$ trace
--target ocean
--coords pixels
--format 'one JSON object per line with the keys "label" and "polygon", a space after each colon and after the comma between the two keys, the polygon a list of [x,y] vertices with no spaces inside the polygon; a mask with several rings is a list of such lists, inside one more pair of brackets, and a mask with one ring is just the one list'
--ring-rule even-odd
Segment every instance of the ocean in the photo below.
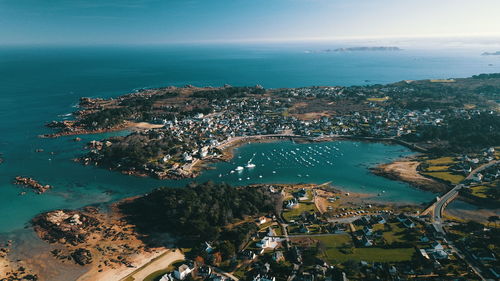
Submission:
{"label": "ocean", "polygon": [[[147,46],[63,47],[0,47],[0,150],[5,161],[0,166],[0,233],[9,234],[24,228],[32,217],[40,212],[60,208],[76,208],[91,204],[105,203],[129,196],[142,194],[160,186],[182,186],[191,180],[165,181],[127,176],[94,167],[85,167],[71,160],[83,152],[85,142],[94,139],[104,138],[107,134],[83,136],[83,142],[73,142],[71,137],[43,139],[37,136],[51,131],[43,125],[52,120],[64,120],[73,111],[80,97],[111,97],[130,92],[136,89],[174,85],[219,86],[226,84],[242,86],[259,84],[267,88],[296,87],[319,85],[359,85],[432,78],[466,77],[480,73],[500,72],[500,56],[480,56],[482,50],[461,49],[445,50],[407,50],[392,52],[305,53],[313,47],[287,46],[251,46],[239,45],[213,46]],[[284,142],[246,145],[238,149],[232,162],[215,164],[215,170],[209,170],[196,180],[223,180],[235,185],[260,182],[307,182],[320,183],[329,181],[348,190],[376,195],[382,192],[381,200],[415,203],[422,203],[434,198],[434,194],[415,189],[405,184],[372,175],[367,167],[413,153],[404,147],[377,143],[340,142],[325,144],[314,144],[313,149],[320,151],[326,145],[337,146],[343,155],[335,156],[333,166],[322,166],[305,170],[299,166],[279,167],[278,163],[267,160],[264,156],[276,150],[307,149],[309,145]],[[28,190],[26,195],[20,195],[22,188],[12,184],[13,178],[19,175],[33,177],[44,183],[54,185],[53,189],[39,196]],[[257,167],[241,176],[229,174],[230,170],[243,163],[256,154]],[[264,167],[275,166],[276,174]]]}

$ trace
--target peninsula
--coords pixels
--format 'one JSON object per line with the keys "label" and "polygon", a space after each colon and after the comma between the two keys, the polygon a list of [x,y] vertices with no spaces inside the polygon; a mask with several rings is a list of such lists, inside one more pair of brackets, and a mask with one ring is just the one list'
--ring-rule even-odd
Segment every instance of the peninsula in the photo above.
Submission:
{"label": "peninsula", "polygon": [[[203,163],[230,159],[231,148],[242,143],[272,139],[299,139],[307,141],[322,141],[343,138],[376,141],[389,141],[404,145],[423,154],[415,160],[420,179],[406,179],[418,186],[439,187],[435,191],[446,190],[440,185],[426,184],[420,177],[439,181],[450,186],[463,179],[470,169],[497,157],[495,148],[500,142],[500,121],[497,102],[500,91],[500,74],[482,74],[468,78],[403,81],[392,84],[342,87],[338,86],[268,89],[259,86],[249,87],[196,87],[192,86],[146,89],[112,99],[101,99],[81,98],[80,110],[74,113],[75,119],[71,121],[53,121],[47,125],[58,131],[48,137],[120,130],[132,126],[138,128],[128,135],[93,141],[88,144],[88,152],[78,160],[87,165],[95,165],[133,175],[157,177],[161,179],[195,177],[203,167]],[[478,183],[494,186],[497,178],[489,176],[481,179]],[[387,169],[382,174],[395,178],[404,179]],[[497,197],[488,191],[483,199],[489,200]],[[438,163],[440,167],[434,167],[433,163]],[[440,158],[453,160],[446,162]]]}

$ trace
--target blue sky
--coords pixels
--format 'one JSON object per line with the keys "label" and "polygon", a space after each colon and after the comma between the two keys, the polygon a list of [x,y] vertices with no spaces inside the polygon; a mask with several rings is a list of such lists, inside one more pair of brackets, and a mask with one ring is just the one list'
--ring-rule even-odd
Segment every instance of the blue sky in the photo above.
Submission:
{"label": "blue sky", "polygon": [[107,44],[209,42],[231,42],[325,40],[359,38],[413,37],[481,36],[500,36],[500,0],[494,0],[340,0],[0,0],[0,44]]}

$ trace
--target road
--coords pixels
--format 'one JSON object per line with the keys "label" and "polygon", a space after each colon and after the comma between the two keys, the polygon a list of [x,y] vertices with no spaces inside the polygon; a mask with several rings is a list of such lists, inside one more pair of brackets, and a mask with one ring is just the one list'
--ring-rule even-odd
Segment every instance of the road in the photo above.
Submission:
{"label": "road", "polygon": [[[456,185],[449,191],[440,198],[437,201],[433,206],[434,206],[432,221],[438,231],[444,233],[442,222],[442,215],[447,205],[457,197],[459,192],[464,186],[462,183]],[[463,180],[470,180],[473,176],[479,172],[492,166],[500,162],[499,160],[495,160],[484,164],[478,167],[469,173],[469,175]]]}
{"label": "road", "polygon": [[[449,191],[440,198],[437,201],[434,205],[433,213],[432,222],[436,229],[444,235],[446,235],[443,226],[442,215],[447,205],[452,201],[458,196],[459,192],[465,185],[461,183],[456,185]],[[450,239],[448,241],[448,245],[452,251],[456,253],[460,258],[466,262],[469,266],[481,280],[486,280],[482,275],[479,269],[472,260],[460,252],[453,244]],[[471,171],[464,181],[469,180],[476,174],[481,171],[490,167],[500,162],[500,161],[496,160],[484,164]]]}

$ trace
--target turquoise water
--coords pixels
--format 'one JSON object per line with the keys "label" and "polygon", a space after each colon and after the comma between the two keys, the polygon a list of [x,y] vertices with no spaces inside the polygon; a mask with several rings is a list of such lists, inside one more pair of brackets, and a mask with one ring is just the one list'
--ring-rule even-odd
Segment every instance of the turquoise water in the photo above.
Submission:
{"label": "turquoise water", "polygon": [[[292,87],[316,85],[347,85],[373,83],[386,83],[407,79],[420,79],[438,77],[463,77],[486,72],[500,72],[500,59],[494,56],[482,57],[479,50],[463,50],[380,52],[306,54],[303,47],[215,46],[199,47],[15,47],[0,47],[0,150],[6,161],[0,165],[0,233],[21,229],[36,213],[57,208],[73,208],[95,203],[102,203],[132,195],[140,194],[162,185],[181,186],[190,181],[160,181],[152,179],[131,177],[92,167],[85,167],[70,160],[80,154],[86,141],[105,137],[103,135],[84,136],[82,142],[72,142],[71,138],[41,139],[36,136],[50,131],[42,125],[53,119],[64,119],[81,96],[110,97],[125,93],[137,88],[187,84],[220,86],[226,83],[237,85],[251,85],[260,84],[266,87]],[[371,143],[340,142],[335,144],[314,144],[313,146],[335,145],[344,155],[330,155],[333,165],[306,167],[298,165],[281,166],[263,157],[276,149],[293,150],[299,145],[285,142],[277,144],[254,144],[238,149],[234,163],[218,163],[215,170],[206,171],[198,180],[222,180],[235,184],[259,182],[323,182],[330,181],[349,190],[376,194],[385,189],[382,199],[417,203],[426,201],[434,195],[410,188],[406,185],[371,175],[366,168],[369,164],[384,162],[411,152],[402,147]],[[55,187],[41,196],[30,192],[23,196],[19,195],[20,187],[10,184],[16,175],[30,176]],[[257,166],[253,171],[245,170],[241,176],[229,172],[237,166],[245,164],[254,153],[259,153],[254,160]],[[326,158],[316,155],[317,160],[327,162]],[[312,146],[304,143],[299,149]],[[43,147],[44,152],[34,152]]]}

